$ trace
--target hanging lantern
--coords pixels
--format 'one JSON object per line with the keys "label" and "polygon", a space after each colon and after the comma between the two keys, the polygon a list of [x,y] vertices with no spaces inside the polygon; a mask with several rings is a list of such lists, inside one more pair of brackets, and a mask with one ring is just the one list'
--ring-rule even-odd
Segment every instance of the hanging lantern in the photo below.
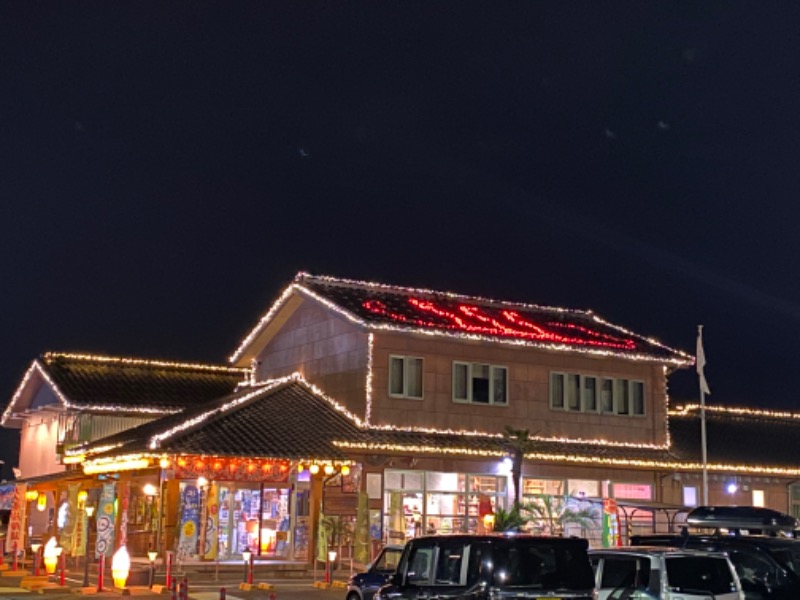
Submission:
{"label": "hanging lantern", "polygon": [[25,492],[25,497],[26,501],[31,502],[36,501],[39,496],[39,492],[35,490],[29,490]]}
{"label": "hanging lantern", "polygon": [[304,464],[298,463],[297,468],[297,473],[299,474],[304,472],[305,468]]}
{"label": "hanging lantern", "polygon": [[333,465],[327,463],[324,467],[324,473],[327,475],[331,475],[334,473],[334,469]]}
{"label": "hanging lantern", "polygon": [[130,569],[130,558],[125,546],[123,544],[112,557],[112,575],[115,587],[120,588],[125,588]]}
{"label": "hanging lantern", "polygon": [[163,469],[167,469],[170,465],[170,461],[166,458],[161,458],[159,462],[159,466]]}
{"label": "hanging lantern", "polygon": [[78,505],[82,507],[83,506],[84,506],[86,501],[88,497],[88,492],[85,490],[80,490],[78,493],[77,497]]}
{"label": "hanging lantern", "polygon": [[345,476],[349,475],[350,471],[350,466],[348,465],[342,465],[341,470],[341,474]]}
{"label": "hanging lantern", "polygon": [[320,467],[319,465],[315,463],[310,466],[309,470],[312,475],[317,475],[315,474],[319,473]]}
{"label": "hanging lantern", "polygon": [[45,494],[39,494],[37,500],[37,509],[39,512],[43,512],[47,507],[47,495]]}

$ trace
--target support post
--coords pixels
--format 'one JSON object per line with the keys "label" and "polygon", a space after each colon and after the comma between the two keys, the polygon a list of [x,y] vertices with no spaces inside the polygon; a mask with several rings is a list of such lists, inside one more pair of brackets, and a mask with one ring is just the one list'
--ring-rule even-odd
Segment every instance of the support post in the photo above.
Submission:
{"label": "support post", "polygon": [[103,589],[104,580],[105,558],[105,554],[100,554],[98,561],[98,576],[97,591],[102,593]]}

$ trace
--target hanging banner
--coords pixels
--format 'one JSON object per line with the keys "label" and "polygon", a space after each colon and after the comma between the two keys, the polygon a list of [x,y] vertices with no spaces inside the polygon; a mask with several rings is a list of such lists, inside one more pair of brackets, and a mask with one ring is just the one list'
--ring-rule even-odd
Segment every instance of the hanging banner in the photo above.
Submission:
{"label": "hanging banner", "polygon": [[621,545],[619,529],[618,510],[616,500],[612,498],[603,498],[602,525],[602,539],[603,547],[615,547]]}
{"label": "hanging banner", "polygon": [[80,483],[74,483],[67,486],[67,500],[66,505],[59,508],[59,513],[64,509],[64,520],[61,529],[60,544],[69,554],[74,555],[74,538],[76,525],[77,521],[76,517],[78,510],[78,491],[80,487]]}
{"label": "hanging banner", "polygon": [[182,505],[181,518],[180,533],[178,545],[178,557],[186,557],[198,553],[199,513],[199,496],[198,489],[192,484],[185,484],[181,497],[181,507]]}
{"label": "hanging banner", "polygon": [[206,519],[204,543],[204,548],[203,550],[205,559],[216,559],[218,551],[218,534],[219,512],[219,487],[217,483],[212,483],[208,488],[206,504]]}
{"label": "hanging banner", "polygon": [[326,563],[328,559],[328,527],[324,526],[325,518],[322,512],[320,510],[317,530],[317,544],[316,559],[321,562]]}
{"label": "hanging banner", "polygon": [[390,496],[389,517],[389,526],[388,537],[389,543],[397,544],[401,544],[405,543],[406,533],[404,508],[403,503],[403,494],[400,492],[391,492]]}
{"label": "hanging banner", "polygon": [[354,557],[355,561],[365,564],[370,561],[370,531],[368,501],[368,496],[366,492],[360,492],[358,496],[356,515],[356,527]]}
{"label": "hanging banner", "polygon": [[97,511],[96,526],[97,537],[95,551],[95,558],[98,558],[102,555],[110,558],[114,552],[114,545],[116,514],[115,505],[115,483],[107,483],[103,485]]}
{"label": "hanging banner", "polygon": [[127,534],[129,518],[130,483],[129,481],[124,481],[119,484],[120,488],[118,493],[119,503],[120,522],[118,546],[127,546]]}
{"label": "hanging banner", "polygon": [[27,502],[25,496],[27,489],[27,484],[20,484],[15,486],[7,534],[5,542],[5,553],[13,552],[15,542],[18,551],[25,549],[25,532],[24,528],[26,517]]}
{"label": "hanging banner", "polygon": [[73,538],[73,547],[70,553],[75,557],[81,557],[85,556],[86,544],[88,529],[88,519],[84,510],[77,510],[75,521],[75,526]]}

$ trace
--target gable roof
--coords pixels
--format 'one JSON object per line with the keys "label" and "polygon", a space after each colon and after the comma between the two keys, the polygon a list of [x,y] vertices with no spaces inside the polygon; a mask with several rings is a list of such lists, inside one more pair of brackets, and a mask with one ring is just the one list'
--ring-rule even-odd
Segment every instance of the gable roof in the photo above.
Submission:
{"label": "gable roof", "polygon": [[336,439],[361,439],[360,419],[296,375],[246,387],[228,396],[190,407],[178,414],[169,415],[103,439],[73,447],[67,452],[71,455],[85,455],[91,458],[111,454],[116,456],[141,453],[150,454],[194,454],[270,458],[343,460],[346,454],[331,442]]}
{"label": "gable roof", "polygon": [[296,293],[314,299],[353,322],[369,330],[389,330],[504,343],[561,351],[571,351],[597,355],[612,355],[634,360],[641,360],[681,366],[691,365],[694,361],[692,356],[603,320],[591,311],[567,309],[495,300],[432,290],[411,288],[299,273],[230,357],[230,363],[243,365],[254,353],[251,347],[275,318],[280,310]]}
{"label": "gable roof", "polygon": [[194,404],[230,394],[247,374],[246,370],[223,365],[212,365],[92,355],[50,352],[33,361],[4,412],[0,426],[31,409],[33,387],[42,381],[51,388],[61,407],[92,412],[111,412],[162,415],[181,410]]}

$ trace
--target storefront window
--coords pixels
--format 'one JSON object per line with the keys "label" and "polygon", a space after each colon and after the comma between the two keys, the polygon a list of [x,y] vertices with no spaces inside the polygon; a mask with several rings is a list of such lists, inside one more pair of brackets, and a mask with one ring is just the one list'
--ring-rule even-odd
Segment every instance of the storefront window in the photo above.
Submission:
{"label": "storefront window", "polygon": [[600,488],[599,481],[595,480],[577,480],[571,479],[567,481],[567,487],[569,495],[578,498],[596,498],[600,496]]}
{"label": "storefront window", "polygon": [[481,531],[483,516],[495,511],[498,506],[504,507],[506,495],[506,476],[472,475],[461,473],[433,472],[416,472],[387,470],[384,474],[385,487],[384,504],[386,542],[399,543],[409,538],[425,534],[471,532]]}
{"label": "storefront window", "polygon": [[556,479],[543,479],[523,478],[523,496],[554,495],[563,495],[565,489],[564,480]]}

